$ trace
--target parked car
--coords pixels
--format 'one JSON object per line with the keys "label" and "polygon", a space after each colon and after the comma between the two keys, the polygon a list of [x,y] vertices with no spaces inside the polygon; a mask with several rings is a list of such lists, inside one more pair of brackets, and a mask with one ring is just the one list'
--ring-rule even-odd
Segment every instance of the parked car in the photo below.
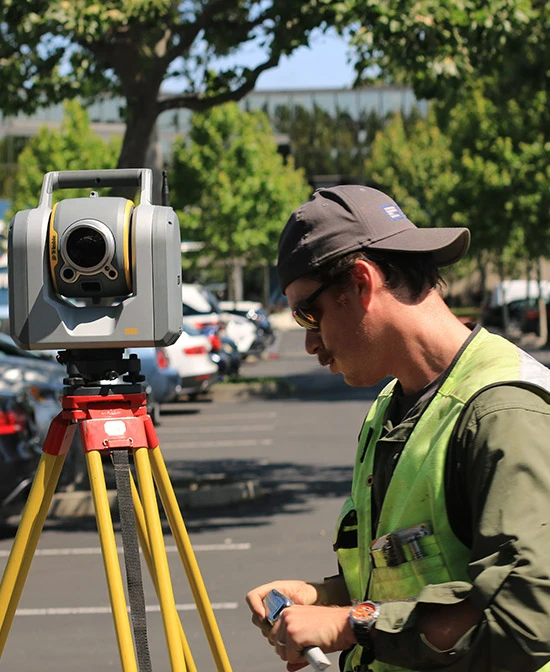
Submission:
{"label": "parked car", "polygon": [[178,371],[180,378],[180,394],[186,395],[191,399],[195,399],[201,394],[205,392],[216,382],[218,375],[218,367],[210,357],[211,345],[207,336],[201,333],[194,333],[184,324],[183,331],[177,342],[164,348],[170,366]]}
{"label": "parked car", "polygon": [[226,337],[221,337],[221,354],[223,359],[225,360],[224,365],[224,369],[225,375],[232,376],[238,376],[240,372],[241,358],[240,354],[236,345],[232,340]]}
{"label": "parked car", "polygon": [[[485,304],[482,308],[482,322],[485,327],[494,327],[498,329],[504,329],[504,309],[503,305],[493,305]],[[509,327],[520,330],[523,319],[524,312],[528,306],[530,300],[524,299],[519,299],[511,301],[507,305]]]}
{"label": "parked car", "polygon": [[182,284],[183,326],[190,326],[200,331],[216,327],[222,336],[226,336],[235,342],[243,359],[250,354],[259,354],[265,347],[265,340],[251,321],[239,315],[223,312],[220,308],[213,294],[200,285],[194,284]]}
{"label": "parked car", "polygon": [[41,453],[34,417],[33,409],[26,396],[12,390],[9,383],[4,381],[0,374],[0,520],[4,523],[9,516],[22,512],[40,457]]}
{"label": "parked car", "polygon": [[[209,329],[204,330],[203,334],[209,339],[211,347],[210,353],[210,357],[214,363],[218,366],[218,376],[220,380],[228,376],[234,376],[239,375],[242,358],[235,342],[218,332],[216,328]],[[198,335],[202,333],[189,327],[185,327],[187,333]]]}
{"label": "parked car", "polygon": [[[525,302],[521,317],[520,328],[523,333],[534,333],[538,334],[540,329],[540,319],[539,300],[533,298]],[[550,333],[550,302],[546,302],[546,316],[547,328]]]}
{"label": "parked car", "polygon": [[155,425],[160,423],[160,404],[176,401],[181,393],[181,379],[178,370],[171,367],[165,347],[145,347],[143,348],[130,348],[126,350],[127,354],[137,354],[140,360],[142,373],[145,377],[145,384],[147,399],[148,412]]}
{"label": "parked car", "polygon": [[495,286],[482,307],[482,322],[486,326],[504,329],[503,306],[507,306],[509,326],[524,331],[538,331],[538,300],[539,290],[546,302],[550,302],[550,281],[543,281],[539,284],[536,280],[513,279],[503,281]]}
{"label": "parked car", "polygon": [[61,411],[60,397],[63,391],[63,379],[65,375],[65,371],[61,364],[49,358],[19,348],[7,334],[0,333],[0,377],[7,386],[14,392],[27,395],[34,410],[38,434],[41,442],[45,439],[51,420]]}
{"label": "parked car", "polygon": [[[14,435],[11,440],[12,444],[18,446],[17,457],[9,458],[9,452],[4,454],[4,461],[8,460],[10,466],[5,467],[6,473],[13,475],[14,490],[6,495],[11,505],[23,505],[27,489],[31,482],[41,449],[52,421],[61,410],[60,397],[63,391],[64,368],[57,362],[32,352],[20,349],[7,334],[0,333],[0,390],[5,399],[10,398],[18,400],[18,408],[22,410],[22,402],[29,411],[26,420],[26,425],[21,437],[15,436],[17,432],[10,430]],[[80,435],[77,431],[74,440],[66,458],[59,482],[60,486],[66,486],[78,484],[85,478],[86,470]],[[4,477],[4,465],[1,465],[0,481]],[[7,486],[2,492],[7,492]]]}
{"label": "parked car", "polygon": [[0,332],[9,333],[9,317],[8,284],[8,271],[6,267],[0,267]]}
{"label": "parked car", "polygon": [[251,301],[220,301],[219,306],[221,310],[241,316],[249,320],[255,325],[259,335],[264,338],[266,345],[272,344],[274,337],[274,332],[269,317],[264,309],[262,303]]}

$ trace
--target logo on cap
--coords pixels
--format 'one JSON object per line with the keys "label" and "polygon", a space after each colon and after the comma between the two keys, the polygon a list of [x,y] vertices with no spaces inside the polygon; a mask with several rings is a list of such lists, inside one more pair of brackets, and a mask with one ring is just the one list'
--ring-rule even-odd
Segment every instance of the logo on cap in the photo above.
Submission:
{"label": "logo on cap", "polygon": [[392,203],[392,204],[383,205],[381,208],[384,212],[392,221],[402,219],[407,219],[406,215],[403,212],[397,205]]}

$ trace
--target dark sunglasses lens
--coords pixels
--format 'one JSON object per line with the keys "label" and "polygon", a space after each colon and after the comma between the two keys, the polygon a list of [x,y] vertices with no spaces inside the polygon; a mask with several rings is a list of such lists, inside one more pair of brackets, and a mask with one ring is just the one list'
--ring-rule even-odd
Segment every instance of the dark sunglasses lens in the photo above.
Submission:
{"label": "dark sunglasses lens", "polygon": [[299,307],[292,313],[295,320],[300,326],[306,329],[314,330],[318,329],[318,324],[314,317],[303,309]]}

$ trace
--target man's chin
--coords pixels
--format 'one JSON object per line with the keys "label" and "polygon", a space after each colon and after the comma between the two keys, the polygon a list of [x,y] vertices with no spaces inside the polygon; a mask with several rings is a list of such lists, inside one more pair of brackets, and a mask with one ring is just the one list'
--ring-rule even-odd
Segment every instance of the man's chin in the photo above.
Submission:
{"label": "man's chin", "polygon": [[353,378],[351,378],[343,373],[342,374],[342,375],[346,384],[351,387],[363,387],[364,385],[360,382]]}

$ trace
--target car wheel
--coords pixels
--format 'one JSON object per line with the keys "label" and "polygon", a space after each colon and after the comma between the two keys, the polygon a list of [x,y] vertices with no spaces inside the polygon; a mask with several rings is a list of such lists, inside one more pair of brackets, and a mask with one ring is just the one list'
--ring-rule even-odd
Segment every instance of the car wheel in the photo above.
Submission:
{"label": "car wheel", "polygon": [[152,421],[155,426],[160,424],[160,405],[158,402],[154,402],[149,406],[148,412],[150,416]]}

